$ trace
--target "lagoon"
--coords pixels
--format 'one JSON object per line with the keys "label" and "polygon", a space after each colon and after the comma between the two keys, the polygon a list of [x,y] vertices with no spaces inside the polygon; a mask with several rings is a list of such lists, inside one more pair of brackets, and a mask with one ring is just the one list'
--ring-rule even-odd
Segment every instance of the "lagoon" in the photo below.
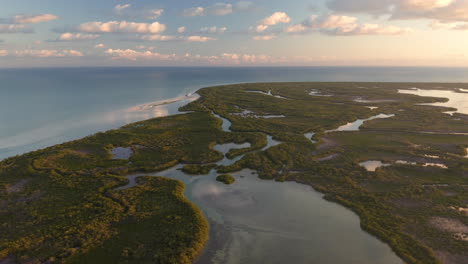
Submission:
{"label": "lagoon", "polygon": [[142,67],[126,68],[48,68],[26,69],[0,69],[0,125],[0,159],[76,139],[101,131],[116,128],[129,123],[174,113],[183,102],[170,105],[159,105],[149,108],[144,106],[156,102],[162,102],[190,94],[203,87],[224,84],[250,82],[355,81],[404,82],[416,81],[427,82],[468,82],[467,68],[445,68],[371,67],[275,67],[221,68],[183,67],[177,68],[165,67]]}

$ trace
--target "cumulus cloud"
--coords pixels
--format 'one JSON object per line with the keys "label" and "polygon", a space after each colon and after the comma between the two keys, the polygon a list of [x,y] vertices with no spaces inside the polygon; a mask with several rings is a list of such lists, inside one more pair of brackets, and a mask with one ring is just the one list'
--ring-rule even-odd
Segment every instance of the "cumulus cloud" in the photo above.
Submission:
{"label": "cumulus cloud", "polygon": [[27,50],[23,50],[15,51],[14,55],[20,57],[31,57],[40,58],[61,57],[79,57],[84,56],[82,52],[71,49],[67,50],[50,50],[44,49],[40,50],[30,49],[25,49]]}
{"label": "cumulus cloud", "polygon": [[210,15],[219,16],[223,16],[231,14],[238,11],[244,11],[248,10],[252,7],[253,3],[249,1],[240,1],[235,3],[216,3],[213,5],[205,7],[200,6],[196,7],[188,8],[183,10],[182,15],[187,17],[202,16]]}
{"label": "cumulus cloud", "polygon": [[90,22],[84,23],[78,26],[78,31],[89,33],[133,33],[147,34],[149,33],[154,34],[163,33],[166,29],[166,25],[162,24],[158,22],[148,23],[142,23],[122,21],[117,21],[101,22],[98,21],[94,22]]}
{"label": "cumulus cloud", "polygon": [[342,13],[363,13],[377,15],[389,15],[391,19],[433,19],[445,22],[468,21],[468,0],[381,0],[377,1],[373,0],[329,0],[327,3],[328,8],[334,11]]}
{"label": "cumulus cloud", "polygon": [[211,27],[204,27],[199,30],[203,33],[210,34],[222,34],[226,32],[227,31],[227,27],[221,27],[213,26]]}
{"label": "cumulus cloud", "polygon": [[139,59],[152,60],[172,60],[176,58],[176,54],[161,54],[157,52],[147,51],[138,51],[131,49],[108,49],[104,52],[109,55],[114,59],[124,59],[131,60],[135,61]]}
{"label": "cumulus cloud", "polygon": [[278,62],[285,59],[279,58],[274,58],[270,56],[263,55],[232,53],[223,53],[218,55],[206,56],[195,54],[186,53],[182,55],[172,54],[164,54],[149,50],[119,49],[108,49],[104,52],[113,59],[119,59],[135,61],[171,61],[180,63],[187,62],[192,62],[214,64],[264,64],[274,62]]}
{"label": "cumulus cloud", "polygon": [[183,10],[182,15],[188,17],[200,16],[204,16],[205,14],[205,8],[201,7],[192,7],[194,8],[190,8]]}
{"label": "cumulus cloud", "polygon": [[0,33],[32,33],[35,31],[29,27],[25,26],[27,25],[17,24],[0,24]]}
{"label": "cumulus cloud", "polygon": [[215,38],[200,36],[189,36],[185,38],[185,41],[190,42],[206,42],[214,40],[216,40]]}
{"label": "cumulus cloud", "polygon": [[264,35],[262,36],[254,36],[253,39],[258,41],[259,40],[271,40],[277,37],[275,36],[277,35]]}
{"label": "cumulus cloud", "polygon": [[9,54],[7,50],[0,50],[0,57],[5,56],[7,56]]}
{"label": "cumulus cloud", "polygon": [[233,64],[255,64],[260,63],[258,64],[268,63],[272,62],[275,59],[270,56],[264,55],[247,54],[229,53],[224,53],[220,56],[219,60],[224,63]]}
{"label": "cumulus cloud", "polygon": [[119,4],[114,7],[114,11],[118,14],[122,14],[126,9],[130,8],[131,4]]}
{"label": "cumulus cloud", "polygon": [[302,24],[295,24],[295,25],[288,27],[285,30],[285,32],[290,33],[302,33],[308,31],[309,29],[306,25]]}
{"label": "cumulus cloud", "polygon": [[178,34],[179,33],[184,33],[186,31],[186,27],[184,26],[180,27],[177,29]]}
{"label": "cumulus cloud", "polygon": [[217,40],[214,38],[195,35],[187,36],[180,36],[164,35],[160,35],[156,34],[154,35],[146,35],[140,36],[136,39],[138,40],[147,41],[177,41],[182,42],[180,41],[189,42],[206,42],[214,40]]}
{"label": "cumulus cloud", "polygon": [[288,23],[292,20],[291,19],[285,12],[275,12],[275,13],[271,15],[271,16],[264,19],[263,19],[261,24],[271,26],[271,25],[275,25],[281,23]]}
{"label": "cumulus cloud", "polygon": [[107,47],[103,44],[102,43],[95,45],[94,48],[103,48]]}
{"label": "cumulus cloud", "polygon": [[145,13],[145,18],[148,19],[152,20],[157,19],[161,16],[162,16],[162,15],[164,11],[164,9],[152,9],[154,10],[150,10]]}
{"label": "cumulus cloud", "polygon": [[288,23],[292,20],[291,19],[285,12],[275,12],[270,16],[261,20],[258,24],[254,29],[257,33],[263,32],[269,28],[271,26],[282,23]]}
{"label": "cumulus cloud", "polygon": [[92,40],[96,39],[100,37],[100,35],[96,34],[78,33],[71,33],[67,32],[60,35],[57,40],[60,41],[77,41]]}
{"label": "cumulus cloud", "polygon": [[34,24],[38,23],[51,21],[56,20],[60,17],[57,16],[52,14],[42,14],[38,15],[18,15],[14,16],[12,20],[14,24]]}
{"label": "cumulus cloud", "polygon": [[285,29],[285,32],[292,34],[296,34],[312,32],[319,32],[331,35],[398,35],[410,33],[412,30],[408,28],[401,28],[396,26],[392,26],[366,23],[359,25],[357,17],[336,15],[322,16],[321,17],[313,15],[301,23],[289,27]]}
{"label": "cumulus cloud", "polygon": [[54,20],[58,19],[58,16],[51,14],[29,15],[19,14],[7,19],[0,19],[0,34],[3,33],[34,33],[34,30],[27,24],[35,24]]}
{"label": "cumulus cloud", "polygon": [[155,35],[145,35],[140,37],[140,40],[149,41],[168,41],[177,40],[177,36],[165,35],[153,34]]}
{"label": "cumulus cloud", "polygon": [[444,8],[449,6],[455,3],[458,0],[405,0],[403,1],[399,1],[399,6],[401,9],[414,10],[420,11],[421,10],[430,10]]}
{"label": "cumulus cloud", "polygon": [[437,20],[434,20],[430,25],[430,27],[435,30],[468,30],[468,22],[452,22],[444,23]]}

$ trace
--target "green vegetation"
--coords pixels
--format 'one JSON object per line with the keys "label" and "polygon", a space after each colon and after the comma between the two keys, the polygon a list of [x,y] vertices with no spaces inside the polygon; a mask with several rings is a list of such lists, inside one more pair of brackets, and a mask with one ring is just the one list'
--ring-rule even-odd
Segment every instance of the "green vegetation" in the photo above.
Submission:
{"label": "green vegetation", "polygon": [[[196,175],[208,173],[223,156],[212,148],[216,144],[250,142],[251,148],[231,150],[226,157],[246,156],[230,166],[216,168],[222,174],[248,168],[256,170],[261,178],[297,182],[310,185],[325,194],[325,198],[350,208],[360,216],[362,228],[389,244],[396,253],[408,263],[420,264],[441,263],[442,259],[467,260],[467,242],[455,239],[454,234],[433,224],[435,217],[458,221],[468,227],[468,218],[453,208],[466,207],[468,199],[468,161],[465,150],[468,145],[468,136],[447,134],[454,132],[468,132],[468,116],[460,114],[450,116],[443,113],[447,108],[418,105],[445,100],[397,93],[397,89],[416,87],[424,89],[443,87],[447,89],[468,88],[465,84],[365,83],[275,83],[271,84],[244,84],[206,88],[199,91],[201,98],[181,109],[192,113],[148,120],[128,125],[121,128],[4,160],[0,162],[0,262],[7,260],[25,263],[192,263],[207,241],[208,225],[200,210],[183,197],[183,186],[180,182],[159,177],[140,177],[138,187],[116,191],[128,181],[123,176],[133,173],[158,172],[182,163],[184,172]],[[358,164],[367,160],[427,162],[444,163],[449,169],[399,164],[368,172]],[[368,118],[381,113],[396,115],[392,118],[369,121],[357,132],[323,132],[358,119]],[[116,147],[132,148],[133,154],[128,160],[113,160],[110,151]],[[247,109],[259,115],[282,115],[286,117],[269,119],[232,115]],[[211,114],[217,113],[232,122],[232,133],[221,131],[221,121]],[[284,143],[260,152],[267,143],[266,134]],[[245,91],[270,91],[275,95],[282,95],[285,99]],[[314,144],[303,135],[313,131],[318,142]],[[331,96],[308,96],[312,89]],[[371,111],[367,106],[380,107]],[[364,104],[354,99],[367,100]]]}
{"label": "green vegetation", "polygon": [[225,174],[217,176],[216,180],[223,183],[227,185],[233,184],[235,182],[235,178],[231,175],[227,174]]}
{"label": "green vegetation", "polygon": [[[212,142],[227,142],[233,140],[249,140],[255,143],[255,138],[221,132],[219,121],[206,113],[193,113],[137,123],[118,129],[4,160],[0,162],[0,259],[9,259],[21,263],[37,263],[50,262],[67,263],[78,262],[85,263],[96,262],[100,263],[104,256],[122,256],[121,263],[140,263],[152,260],[158,263],[189,263],[193,261],[207,239],[207,223],[199,209],[184,199],[182,185],[178,181],[159,179],[145,179],[145,185],[127,190],[116,191],[115,188],[126,184],[126,179],[120,176],[138,172],[159,171],[179,163],[209,163],[222,159],[222,154],[211,149]],[[131,147],[134,153],[129,160],[113,160],[109,152],[116,146]],[[94,255],[98,261],[91,261]]]}
{"label": "green vegetation", "polygon": [[216,165],[212,164],[214,165],[186,165],[181,169],[184,173],[194,175],[205,175],[209,173],[210,171],[216,167]]}
{"label": "green vegetation", "polygon": [[[454,234],[431,225],[431,219],[438,217],[459,221],[468,226],[467,218],[452,207],[465,207],[468,200],[468,159],[464,158],[468,137],[447,133],[468,131],[468,116],[460,114],[452,116],[442,113],[453,109],[418,105],[424,103],[442,102],[447,99],[398,94],[397,90],[414,87],[425,89],[453,89],[467,86],[466,84],[362,83],[276,83],[272,84],[245,84],[204,89],[200,91],[201,99],[186,106],[184,110],[212,111],[232,121],[232,130],[236,132],[249,132],[258,131],[272,136],[283,143],[266,151],[250,153],[234,165],[217,169],[224,174],[246,168],[257,170],[261,178],[282,181],[295,181],[313,186],[317,190],[326,194],[325,198],[351,208],[360,216],[362,228],[389,244],[397,254],[408,263],[440,263],[441,259],[455,259],[454,263],[466,263],[468,249],[465,241],[454,239]],[[420,163],[433,162],[446,164],[450,169],[399,164],[369,172],[357,164],[367,160],[381,160],[387,162],[402,160]],[[365,123],[359,132],[323,132],[358,119],[364,119],[381,113],[396,114],[394,118],[375,120]],[[230,114],[240,112],[243,108],[261,114],[285,115],[285,118],[267,119],[250,118]],[[319,140],[318,144],[313,144],[302,135],[309,132],[316,132],[315,138]],[[259,90],[288,98],[289,100],[246,91]],[[313,89],[320,93],[335,96],[306,96]],[[379,108],[371,110],[366,106],[375,106]],[[365,99],[365,104],[354,99]]]}

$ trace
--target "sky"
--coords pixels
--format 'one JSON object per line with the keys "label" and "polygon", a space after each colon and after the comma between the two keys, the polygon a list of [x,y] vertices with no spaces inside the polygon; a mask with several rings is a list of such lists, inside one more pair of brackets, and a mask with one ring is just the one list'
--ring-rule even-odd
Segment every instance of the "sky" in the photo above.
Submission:
{"label": "sky", "polygon": [[0,68],[37,67],[133,66],[425,66],[468,67],[468,0],[253,0],[247,1],[225,0],[58,0],[0,0]]}

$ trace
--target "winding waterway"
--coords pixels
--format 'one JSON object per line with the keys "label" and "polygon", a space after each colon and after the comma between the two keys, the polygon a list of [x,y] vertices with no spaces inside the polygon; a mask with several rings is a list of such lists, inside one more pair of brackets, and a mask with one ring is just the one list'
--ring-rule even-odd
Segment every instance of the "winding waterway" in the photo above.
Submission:
{"label": "winding waterway", "polygon": [[[214,263],[232,264],[283,263],[312,263],[316,264],[327,263],[389,264],[403,263],[386,244],[361,230],[359,219],[353,212],[337,204],[324,200],[323,195],[315,191],[309,186],[291,182],[283,183],[259,179],[256,171],[246,169],[233,174],[236,180],[231,186],[215,181],[218,174],[214,169],[206,176],[187,175],[180,170],[183,165],[179,165],[165,171],[154,173],[153,176],[161,176],[182,181],[187,185],[185,196],[202,209],[210,223],[210,239],[197,264]],[[230,149],[251,147],[249,143],[239,144],[214,145],[214,149],[221,152],[225,155]],[[282,143],[267,135],[268,144],[261,151]],[[232,160],[225,158],[216,164],[220,165],[230,165],[243,157],[239,156]],[[225,118],[215,115],[223,121],[222,129],[230,132],[231,123]],[[130,183],[120,189],[134,187],[135,179],[143,174],[128,176]]]}

